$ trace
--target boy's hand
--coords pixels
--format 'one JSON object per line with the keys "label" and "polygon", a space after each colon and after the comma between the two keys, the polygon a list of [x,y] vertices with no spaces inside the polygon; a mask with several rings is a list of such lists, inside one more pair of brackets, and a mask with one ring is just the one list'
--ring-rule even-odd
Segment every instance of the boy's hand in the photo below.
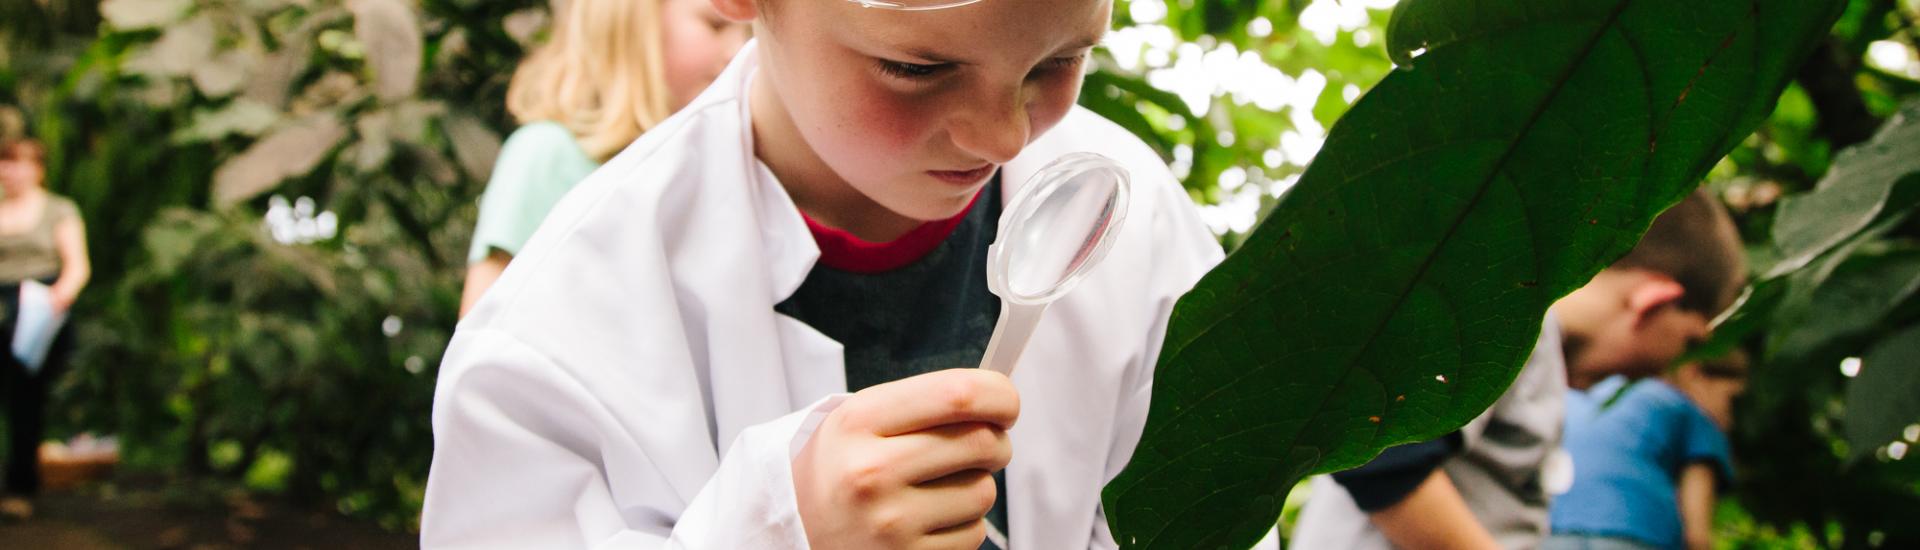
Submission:
{"label": "boy's hand", "polygon": [[1012,455],[1007,433],[1019,414],[1019,398],[1010,380],[1001,374],[981,369],[952,369],[881,384],[856,393],[828,415],[792,463],[798,508],[812,548],[848,548],[977,549],[986,535],[985,515],[998,497],[991,474],[1005,467]]}

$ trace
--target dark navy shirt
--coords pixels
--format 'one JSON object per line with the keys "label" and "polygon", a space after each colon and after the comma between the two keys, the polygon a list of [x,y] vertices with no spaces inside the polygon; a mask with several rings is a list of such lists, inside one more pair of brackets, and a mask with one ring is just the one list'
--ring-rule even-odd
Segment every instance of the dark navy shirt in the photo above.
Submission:
{"label": "dark navy shirt", "polygon": [[[775,307],[775,311],[803,322],[842,345],[848,391],[855,392],[874,385],[946,369],[979,367],[1000,311],[1000,301],[986,286],[987,247],[994,241],[1001,209],[998,176],[980,191],[980,197],[937,244],[918,258],[907,259],[902,266],[873,273],[833,267],[870,259],[830,257],[838,248],[825,241],[852,237],[827,233],[816,226],[815,237],[821,244],[823,257],[792,296]],[[1007,525],[1004,471],[994,476],[999,495],[987,519],[1004,534]],[[981,548],[998,548],[988,541]],[[889,254],[884,250],[865,254]]]}

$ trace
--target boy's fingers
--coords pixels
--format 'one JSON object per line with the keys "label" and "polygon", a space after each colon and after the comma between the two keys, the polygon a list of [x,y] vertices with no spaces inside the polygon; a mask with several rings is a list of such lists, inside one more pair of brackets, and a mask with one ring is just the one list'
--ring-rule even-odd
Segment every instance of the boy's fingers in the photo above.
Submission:
{"label": "boy's fingers", "polygon": [[979,548],[986,537],[987,529],[987,524],[985,520],[976,518],[972,522],[927,534],[922,540],[923,544],[915,548],[922,548],[944,550],[973,550]]}
{"label": "boy's fingers", "polygon": [[886,438],[883,444],[887,450],[883,456],[899,457],[892,470],[903,480],[910,484],[928,483],[958,472],[973,470],[992,472],[1002,470],[1012,458],[1012,447],[1005,431],[994,424],[978,422],[966,422],[939,426],[916,432]]}
{"label": "boy's fingers", "polygon": [[1010,380],[1002,374],[982,369],[951,369],[921,375],[871,387],[858,393],[835,412],[843,426],[885,437],[908,433],[953,423],[984,422],[1010,429],[1019,415],[1019,398]]}
{"label": "boy's fingers", "polygon": [[[996,490],[990,473],[978,469],[957,473],[916,486],[905,496],[910,504],[909,509],[918,510],[918,531],[932,536],[958,528],[964,529],[981,520],[991,509],[997,498]],[[977,548],[979,543],[976,539],[970,548]]]}

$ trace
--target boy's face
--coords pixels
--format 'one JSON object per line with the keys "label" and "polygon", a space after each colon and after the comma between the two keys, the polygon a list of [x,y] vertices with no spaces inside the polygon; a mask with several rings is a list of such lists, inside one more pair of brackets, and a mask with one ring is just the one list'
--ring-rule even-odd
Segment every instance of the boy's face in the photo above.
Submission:
{"label": "boy's face", "polygon": [[1747,378],[1744,364],[1724,361],[1709,363],[1692,363],[1684,365],[1669,376],[1669,381],[1678,389],[1687,396],[1719,426],[1724,430],[1731,425],[1733,401],[1745,391]]}
{"label": "boy's face", "polygon": [[[867,8],[844,0],[757,0],[761,10],[755,28],[764,58],[760,78],[768,78],[800,137],[822,164],[853,190],[895,214],[918,220],[944,219],[961,212],[997,170],[1068,113],[1079,91],[1085,57],[1108,29],[1111,4],[1109,0],[992,0],[954,8],[917,12]],[[762,147],[788,146],[763,142]]]}
{"label": "boy's face", "polygon": [[1709,336],[1709,319],[1704,315],[1669,303],[1639,314],[1622,315],[1595,334],[1589,335],[1588,362],[1598,370],[1637,377],[1658,375],[1689,349]]}

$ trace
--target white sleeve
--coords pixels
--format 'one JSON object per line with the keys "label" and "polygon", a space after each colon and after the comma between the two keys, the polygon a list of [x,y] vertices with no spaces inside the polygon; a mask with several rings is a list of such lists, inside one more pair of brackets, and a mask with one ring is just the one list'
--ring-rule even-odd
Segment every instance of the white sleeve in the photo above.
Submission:
{"label": "white sleeve", "polygon": [[[833,397],[791,414],[744,430],[690,503],[674,490],[671,475],[643,450],[629,430],[645,428],[623,424],[575,377],[506,333],[481,329],[455,339],[436,392],[433,423],[436,445],[422,514],[421,545],[428,548],[465,548],[804,549],[808,546],[797,510],[791,479],[791,455],[842,397]],[[674,452],[713,453],[709,444]],[[662,421],[689,422],[697,419],[658,419]]]}

